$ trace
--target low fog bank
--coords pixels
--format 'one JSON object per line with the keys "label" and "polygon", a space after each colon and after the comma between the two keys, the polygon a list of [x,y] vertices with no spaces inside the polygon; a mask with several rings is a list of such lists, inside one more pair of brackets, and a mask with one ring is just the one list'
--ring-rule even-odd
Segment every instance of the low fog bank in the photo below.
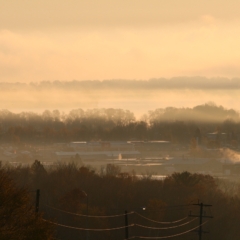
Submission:
{"label": "low fog bank", "polygon": [[[147,169],[162,174],[167,174],[175,171],[212,172],[220,174],[231,170],[223,170],[224,164],[230,163],[235,166],[240,160],[240,116],[238,112],[212,103],[208,103],[189,108],[177,108],[171,107],[153,110],[142,116],[141,120],[137,120],[133,112],[124,109],[102,108],[97,108],[84,110],[79,108],[71,110],[68,114],[55,110],[46,110],[42,113],[28,112],[14,113],[7,110],[0,110],[0,159],[12,164],[27,163],[35,159],[52,164],[56,161],[77,161],[83,164],[89,164],[99,167],[108,163],[115,163],[127,170],[133,170],[139,173]],[[232,169],[233,173],[238,170]]]}
{"label": "low fog bank", "polygon": [[95,108],[104,108],[127,109],[133,112],[137,118],[140,118],[142,115],[159,108],[165,108],[171,106],[177,108],[192,108],[205,102],[215,102],[225,107],[240,110],[238,103],[240,100],[240,79],[226,79],[220,78],[212,79],[198,77],[194,78],[153,79],[147,81],[139,80],[121,80],[89,81],[52,81],[45,81],[37,83],[0,83],[0,109],[9,109],[10,111],[17,112],[25,111],[42,112],[46,109],[52,110],[57,109],[61,111],[68,112],[74,109],[80,108],[85,110]]}
{"label": "low fog bank", "polygon": [[[80,121],[78,122],[87,121],[92,121],[93,119],[103,121],[107,121],[108,123],[121,124],[125,125],[132,122],[141,121],[147,124],[155,124],[158,122],[190,121],[199,122],[204,122],[208,123],[215,122],[231,121],[240,122],[240,117],[239,112],[233,109],[224,108],[223,106],[219,105],[219,106],[212,102],[209,103],[198,105],[192,108],[184,107],[179,108],[175,107],[158,108],[154,110],[149,110],[141,115],[140,119],[136,118],[136,115],[132,111],[124,109],[118,108],[95,108],[85,109],[81,108],[73,109],[68,112],[65,112],[57,109],[51,110],[47,109],[42,112],[29,111],[31,110],[25,111],[15,112],[5,109],[0,110],[0,120],[3,124],[3,122],[9,120],[17,122],[17,121],[21,122],[26,120],[29,121],[34,121],[37,119],[43,121],[56,121],[63,122]],[[48,100],[46,97],[46,102]]]}
{"label": "low fog bank", "polygon": [[232,109],[227,109],[211,103],[200,105],[193,108],[178,108],[170,107],[147,112],[138,120],[133,112],[124,109],[104,108],[96,108],[84,110],[79,108],[71,110],[68,114],[57,110],[46,110],[41,113],[31,112],[26,112],[14,113],[8,110],[0,110],[0,142],[12,142],[16,143],[23,142],[38,142],[42,143],[47,142],[51,143],[56,142],[85,141],[127,141],[131,140],[140,141],[167,141],[172,143],[185,144],[191,144],[193,148],[204,139],[206,139],[205,145],[211,148],[220,148],[222,141],[225,147],[229,145],[237,147],[240,134],[240,116],[238,112]]}
{"label": "low fog bank", "polygon": [[209,102],[205,104],[196,106],[192,108],[182,108],[168,107],[164,109],[157,109],[153,111],[149,111],[147,116],[145,115],[150,122],[167,121],[185,121],[208,122],[221,122],[226,120],[230,120],[239,121],[239,113],[236,111],[232,109],[227,109],[222,106],[218,106],[214,103]]}
{"label": "low fog bank", "polygon": [[157,78],[146,80],[134,80],[118,79],[102,80],[104,81],[96,80],[86,80],[80,81],[76,80],[70,81],[57,81],[59,80],[52,81],[30,82],[31,83],[17,82],[13,83],[1,82],[0,85],[1,90],[39,90],[37,91],[53,89],[74,90],[89,89],[89,90],[112,89],[130,89],[134,90],[141,89],[147,90],[166,89],[188,89],[211,90],[224,89],[222,90],[230,89],[235,90],[240,88],[240,78],[222,78],[218,77],[214,78],[209,78],[197,76],[198,77],[176,77],[167,79],[165,78]]}

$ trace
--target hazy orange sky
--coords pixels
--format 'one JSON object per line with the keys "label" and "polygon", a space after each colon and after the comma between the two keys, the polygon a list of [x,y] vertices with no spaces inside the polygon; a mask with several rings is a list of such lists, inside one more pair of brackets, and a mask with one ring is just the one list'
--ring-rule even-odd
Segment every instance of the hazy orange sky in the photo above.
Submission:
{"label": "hazy orange sky", "polygon": [[0,0],[0,82],[24,82],[48,80],[62,80],[69,81],[74,79],[78,80],[105,79],[143,79],[180,76],[194,76],[198,75],[209,77],[217,76],[240,77],[240,50],[239,46],[240,34],[240,17],[239,13],[240,5],[240,0],[203,0],[199,1],[187,0],[91,0],[20,0]]}

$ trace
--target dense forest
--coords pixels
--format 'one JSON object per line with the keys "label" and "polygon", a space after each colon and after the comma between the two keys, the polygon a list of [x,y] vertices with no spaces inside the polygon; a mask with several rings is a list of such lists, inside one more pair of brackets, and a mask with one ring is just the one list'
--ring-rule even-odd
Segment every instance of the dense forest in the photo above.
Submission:
{"label": "dense forest", "polygon": [[[223,179],[217,179],[208,175],[192,174],[188,172],[174,173],[162,180],[153,179],[150,175],[139,177],[133,173],[123,173],[119,167],[110,164],[106,166],[106,171],[98,173],[92,169],[84,166],[78,167],[75,163],[61,164],[50,169],[45,169],[39,161],[35,161],[31,166],[14,168],[7,166],[1,166],[0,192],[1,196],[0,209],[2,217],[7,206],[12,216],[18,216],[17,225],[14,218],[8,220],[9,225],[0,224],[1,239],[57,239],[61,240],[76,239],[161,239],[175,235],[175,239],[198,239],[199,230],[199,217],[202,213],[202,231],[209,233],[203,235],[203,239],[216,239],[220,240],[231,239],[239,239],[240,233],[239,225],[240,217],[239,211],[240,207],[240,185]],[[19,228],[29,216],[31,222],[39,221],[40,223],[31,225],[35,232],[35,237],[27,238],[25,234],[13,237],[12,222]],[[40,200],[38,216],[37,220],[32,219],[30,212],[34,212],[35,200],[35,192],[38,188],[40,192]],[[32,200],[32,210],[25,207],[27,201],[23,201],[21,196],[27,192]],[[204,207],[201,214],[200,206]],[[6,184],[6,179],[12,184]],[[8,201],[9,197],[15,201]]]}
{"label": "dense forest", "polygon": [[167,140],[176,143],[189,143],[198,129],[203,136],[210,132],[220,131],[238,136],[240,132],[240,117],[238,112],[232,109],[227,109],[212,103],[200,105],[193,108],[178,108],[170,107],[163,109],[157,109],[144,114],[141,119],[136,119],[133,113],[128,110],[108,108],[109,109],[90,109],[86,110],[80,109],[76,109],[72,110],[68,113],[61,112],[58,110],[46,110],[42,113],[27,112],[15,113],[5,110],[0,110],[0,142],[7,142],[16,143],[29,142],[33,143],[54,142],[85,141],[104,140]]}

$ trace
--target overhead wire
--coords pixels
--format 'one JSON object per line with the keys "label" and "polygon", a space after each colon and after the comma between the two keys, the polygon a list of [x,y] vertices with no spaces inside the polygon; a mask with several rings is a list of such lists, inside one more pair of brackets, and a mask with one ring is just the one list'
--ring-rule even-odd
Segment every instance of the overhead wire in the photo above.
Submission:
{"label": "overhead wire", "polygon": [[160,228],[156,227],[151,227],[138,224],[135,224],[135,226],[136,226],[149,229],[163,230],[172,229],[184,226],[192,222],[198,218],[195,218],[191,220],[182,224],[175,226],[165,227],[161,228],[160,226]]}
{"label": "overhead wire", "polygon": [[[113,228],[99,229],[92,229],[75,227],[58,223],[54,222],[44,219],[43,220],[58,226],[66,228],[79,230],[88,231],[111,231],[116,230],[123,229],[127,227],[132,227],[134,226],[143,228],[161,230],[177,228],[188,224],[192,222],[198,218],[196,218],[192,219],[192,220],[176,226],[165,227],[159,228],[155,227],[151,227],[138,224],[133,224],[126,226],[117,227]],[[114,215],[108,215],[104,216],[100,215],[98,216],[79,214],[70,212],[57,208],[53,207],[49,205],[46,205],[46,206],[58,211],[73,215],[82,217],[103,218],[109,218],[125,216],[134,213],[140,217],[141,217],[147,220],[155,223],[166,224],[170,224],[179,223],[183,221],[189,217],[185,217],[181,219],[169,222],[160,222],[146,217],[136,212],[131,212],[122,214]],[[152,237],[138,236],[134,236],[128,239],[140,238],[141,239],[162,239],[171,238],[183,235],[192,231],[207,223],[209,220],[198,226],[187,231],[172,235],[168,236],[160,237]]]}
{"label": "overhead wire", "polygon": [[[142,239],[164,239],[177,237],[182,235],[186,234],[195,230],[201,226],[202,226],[208,222],[209,220],[205,222],[200,225],[198,225],[198,226],[186,231],[176,234],[167,236],[157,237],[151,237],[137,236],[133,236],[133,237],[127,239],[129,239],[139,238]],[[124,240],[128,240],[126,239],[124,239]]]}
{"label": "overhead wire", "polygon": [[[49,205],[44,205],[57,211],[59,211],[68,214],[81,217],[98,218],[111,218],[125,216],[126,214],[129,215],[134,213],[145,219],[156,223],[167,224],[172,224],[177,223],[184,220],[188,218],[189,217],[185,217],[181,219],[175,221],[167,222],[162,222],[156,221],[152,219],[150,219],[138,213],[133,211],[126,213],[119,214],[115,215],[92,215],[80,214],[71,212],[54,207]],[[189,206],[187,205],[181,205],[182,206]],[[180,205],[179,206],[174,206],[176,207],[180,207]]]}
{"label": "overhead wire", "polygon": [[156,211],[168,208],[178,208],[189,207],[193,205],[191,204],[180,204],[182,205],[177,205],[167,206],[163,206],[158,209],[153,209],[155,208],[151,209],[152,208],[147,208],[148,211],[152,211],[150,210],[155,211]]}
{"label": "overhead wire", "polygon": [[134,213],[143,218],[147,220],[155,223],[164,224],[171,224],[178,223],[182,221],[183,221],[188,218],[188,216],[178,220],[169,222],[164,222],[156,221],[152,219],[146,217],[136,212],[134,212]]}
{"label": "overhead wire", "polygon": [[145,210],[148,211],[161,212],[166,210],[167,209],[171,209],[173,208],[175,210],[183,210],[183,208],[187,209],[189,208],[198,207],[190,204],[186,204],[184,205],[179,205],[167,206],[161,207],[157,209],[146,208]]}
{"label": "overhead wire", "polygon": [[67,211],[54,207],[50,206],[51,205],[46,205],[46,206],[58,211],[68,214],[81,217],[97,218],[109,218],[120,217],[132,214],[134,213],[133,211],[131,212],[115,215],[89,215],[80,214]]}
{"label": "overhead wire", "polygon": [[[122,229],[126,228],[126,226],[118,227],[114,228],[98,229],[93,229],[83,228],[75,227],[67,225],[61,224],[54,222],[44,219],[43,220],[45,221],[58,226],[67,228],[72,229],[78,230],[91,231],[109,231]],[[129,225],[127,227],[132,227],[135,225],[133,224]]]}
{"label": "overhead wire", "polygon": [[[194,220],[196,219],[194,219],[188,222],[181,225],[175,226],[164,228],[160,228],[144,226],[139,224],[133,224],[126,226],[117,227],[113,228],[101,229],[93,229],[83,228],[75,227],[54,222],[49,220],[43,219],[45,221],[55,225],[67,228],[79,230],[92,231],[107,231],[123,229],[127,227],[131,227],[135,226],[151,229],[161,230],[168,229],[176,228],[181,226],[186,225]],[[190,229],[193,230],[195,229]]]}

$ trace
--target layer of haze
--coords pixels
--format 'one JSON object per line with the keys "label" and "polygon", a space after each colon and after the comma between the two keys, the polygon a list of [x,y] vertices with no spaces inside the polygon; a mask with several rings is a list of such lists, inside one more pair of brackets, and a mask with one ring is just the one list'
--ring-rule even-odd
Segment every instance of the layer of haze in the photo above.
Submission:
{"label": "layer of haze", "polygon": [[51,110],[58,109],[61,111],[67,112],[73,109],[112,108],[118,108],[132,111],[135,115],[138,118],[152,110],[169,107],[171,106],[181,108],[192,107],[206,103],[213,102],[226,108],[232,108],[240,112],[239,104],[240,98],[240,79],[233,79],[193,77],[183,78],[163,79],[152,79],[147,81],[125,80],[86,81],[48,81],[36,83],[0,83],[0,96],[1,108],[16,112],[27,111],[41,112],[47,109]]}
{"label": "layer of haze", "polygon": [[[236,0],[204,0],[200,1],[184,0],[114,0],[90,0],[86,1],[68,0],[38,0],[34,1],[24,0],[19,1],[13,0],[0,0],[0,82],[37,82],[45,80],[61,80],[59,81],[106,79],[142,79],[146,80],[152,78],[180,76],[223,76],[231,78],[240,76],[240,50],[239,46],[240,32],[240,17],[239,13],[240,1]],[[219,96],[216,95],[212,101],[217,101]],[[193,96],[193,102],[200,101]],[[179,97],[184,96],[181,91]],[[225,93],[226,101],[228,101],[228,97]]]}

